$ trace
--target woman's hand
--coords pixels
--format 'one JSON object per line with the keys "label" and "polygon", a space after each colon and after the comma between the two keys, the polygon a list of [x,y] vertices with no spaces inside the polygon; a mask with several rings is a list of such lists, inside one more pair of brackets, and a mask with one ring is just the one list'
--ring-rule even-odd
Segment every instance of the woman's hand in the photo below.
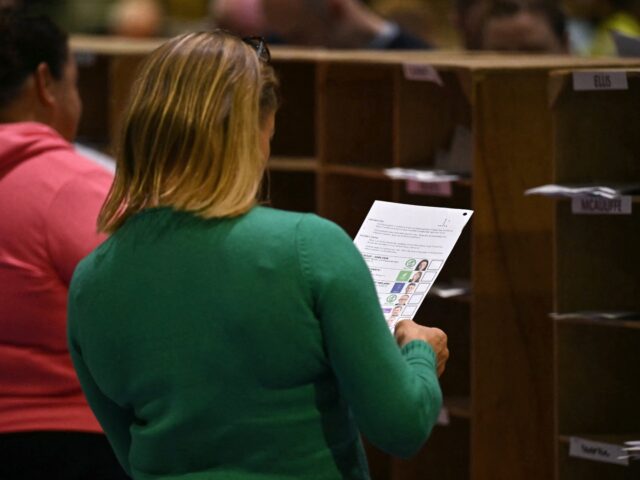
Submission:
{"label": "woman's hand", "polygon": [[421,340],[427,342],[433,349],[436,356],[438,377],[442,374],[445,368],[446,363],[449,357],[449,351],[447,347],[447,336],[441,329],[422,326],[417,324],[409,319],[398,322],[395,328],[395,337],[398,344],[401,347],[414,340]]}

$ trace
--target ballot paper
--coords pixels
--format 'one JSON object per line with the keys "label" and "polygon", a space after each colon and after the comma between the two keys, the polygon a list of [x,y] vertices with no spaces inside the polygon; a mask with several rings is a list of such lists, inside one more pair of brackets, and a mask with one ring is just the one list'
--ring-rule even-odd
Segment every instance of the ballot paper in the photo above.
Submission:
{"label": "ballot paper", "polygon": [[383,313],[389,327],[393,331],[398,322],[407,319],[413,319],[418,309],[438,276],[461,233],[473,213],[472,210],[440,208],[376,201],[371,208],[354,241],[364,258],[372,274]]}

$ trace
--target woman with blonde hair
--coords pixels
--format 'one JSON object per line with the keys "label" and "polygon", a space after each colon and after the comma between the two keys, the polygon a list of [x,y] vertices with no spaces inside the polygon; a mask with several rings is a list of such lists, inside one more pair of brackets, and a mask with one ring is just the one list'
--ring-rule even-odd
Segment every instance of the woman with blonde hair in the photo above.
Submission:
{"label": "woman with blonde hair", "polygon": [[81,263],[74,274],[69,301],[69,345],[77,373],[90,404],[105,431],[120,462],[134,479],[195,479],[369,478],[358,430],[379,447],[396,455],[410,455],[421,447],[435,422],[442,400],[437,378],[447,360],[446,337],[441,331],[402,321],[396,332],[397,345],[386,326],[366,264],[342,229],[314,215],[280,211],[256,205],[256,197],[267,160],[277,101],[275,77],[263,41],[246,42],[220,31],[184,35],[168,41],[151,54],[140,71],[125,118],[120,141],[115,182],[99,218],[100,229],[113,235]]}

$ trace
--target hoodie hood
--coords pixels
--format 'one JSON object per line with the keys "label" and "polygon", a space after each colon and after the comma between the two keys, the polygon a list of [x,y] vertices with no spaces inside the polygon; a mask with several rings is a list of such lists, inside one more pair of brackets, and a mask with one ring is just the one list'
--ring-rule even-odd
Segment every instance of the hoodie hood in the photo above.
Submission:
{"label": "hoodie hood", "polygon": [[0,124],[0,176],[18,164],[24,161],[54,150],[68,150],[73,148],[69,142],[68,142],[53,129],[47,125],[35,122],[21,122],[17,123],[10,123]]}

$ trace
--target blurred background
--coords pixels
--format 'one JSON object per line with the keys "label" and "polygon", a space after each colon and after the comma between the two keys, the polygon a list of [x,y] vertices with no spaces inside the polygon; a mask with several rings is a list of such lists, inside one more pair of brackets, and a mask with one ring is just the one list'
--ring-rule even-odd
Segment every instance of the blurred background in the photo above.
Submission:
{"label": "blurred background", "polygon": [[365,27],[387,35],[389,28],[399,29],[411,41],[406,48],[420,48],[560,52],[586,56],[616,55],[637,45],[640,34],[640,0],[355,0],[38,0],[0,0],[0,5],[21,4],[50,15],[62,26],[72,33],[107,34],[137,37],[165,37],[188,31],[221,27],[242,35],[259,35],[270,39],[273,43],[344,48],[376,48],[376,44],[367,41],[356,42]]}

